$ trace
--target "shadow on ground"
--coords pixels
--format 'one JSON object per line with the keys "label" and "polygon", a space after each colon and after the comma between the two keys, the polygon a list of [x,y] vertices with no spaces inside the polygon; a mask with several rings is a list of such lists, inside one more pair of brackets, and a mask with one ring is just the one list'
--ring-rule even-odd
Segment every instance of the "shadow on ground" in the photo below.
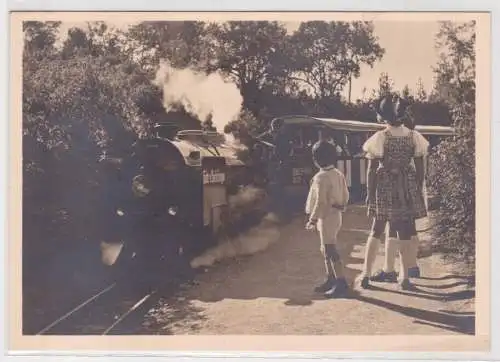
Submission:
{"label": "shadow on ground", "polygon": [[[252,300],[254,304],[247,304],[258,309],[260,301],[268,299],[282,300],[285,307],[308,307],[325,298],[313,292],[314,287],[324,279],[324,266],[316,235],[304,229],[300,221],[295,221],[283,229],[279,241],[261,253],[247,257],[242,257],[221,263],[198,275],[195,286],[186,288],[172,297],[160,297],[155,305],[151,305],[142,326],[136,333],[172,334],[178,324],[186,326],[183,330],[198,331],[207,320],[205,306],[225,300]],[[359,292],[354,289],[348,299],[352,300],[353,308],[362,308],[363,303],[404,315],[412,319],[414,324],[425,325],[451,332],[474,334],[475,324],[475,313],[463,313],[448,311],[444,309],[434,310],[405,305],[403,297],[416,298],[434,303],[459,301],[474,298],[474,290],[454,290],[467,284],[468,277],[440,273],[417,281],[414,291],[405,292],[380,284],[374,285],[370,291]],[[368,220],[360,214],[359,209],[351,208],[345,215],[343,228],[338,237],[342,246],[340,253],[346,266],[346,276],[349,282],[353,283],[361,269],[363,261],[363,249],[368,233]],[[393,298],[389,295],[400,296]]]}

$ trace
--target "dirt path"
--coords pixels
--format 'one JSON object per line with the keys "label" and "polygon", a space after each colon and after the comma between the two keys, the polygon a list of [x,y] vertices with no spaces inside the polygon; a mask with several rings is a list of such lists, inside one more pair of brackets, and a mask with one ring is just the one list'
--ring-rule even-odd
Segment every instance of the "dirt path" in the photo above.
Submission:
{"label": "dirt path", "polygon": [[[419,259],[424,278],[413,281],[418,285],[419,292],[401,292],[393,284],[377,283],[374,290],[357,290],[350,299],[327,300],[313,292],[314,286],[323,279],[323,263],[315,233],[304,230],[302,220],[296,220],[282,229],[279,241],[259,254],[222,263],[212,268],[198,278],[197,285],[183,291],[174,298],[164,299],[149,312],[143,327],[136,333],[159,334],[310,334],[437,334],[474,333],[474,317],[473,290],[468,290],[464,276],[454,275],[441,261],[437,255]],[[345,213],[343,229],[339,238],[343,243],[342,254],[347,265],[347,278],[352,282],[362,268],[368,221],[364,215],[364,208],[353,206]],[[379,267],[382,262],[382,247],[377,262]]]}

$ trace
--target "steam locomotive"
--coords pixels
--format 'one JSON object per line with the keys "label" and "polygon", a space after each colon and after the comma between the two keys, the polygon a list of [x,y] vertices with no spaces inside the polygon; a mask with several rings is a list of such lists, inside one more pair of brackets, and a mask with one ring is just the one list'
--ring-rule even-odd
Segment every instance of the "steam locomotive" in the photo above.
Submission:
{"label": "steam locomotive", "polygon": [[248,165],[238,159],[238,147],[230,146],[223,135],[217,133],[198,130],[189,130],[177,131],[174,124],[156,124],[156,137],[135,141],[128,173],[122,177],[129,183],[129,197],[122,198],[116,208],[119,220],[120,238],[125,240],[123,249],[120,255],[120,264],[131,262],[140,263],[139,270],[157,271],[167,265],[176,268],[214,243],[222,233],[226,232],[225,226],[233,222],[230,209],[232,198],[237,195],[241,187],[252,183]]}

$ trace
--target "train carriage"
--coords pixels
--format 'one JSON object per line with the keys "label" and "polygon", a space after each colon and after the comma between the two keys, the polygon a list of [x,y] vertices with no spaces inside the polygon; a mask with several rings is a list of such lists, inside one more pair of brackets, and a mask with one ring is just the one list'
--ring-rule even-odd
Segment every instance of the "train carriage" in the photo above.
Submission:
{"label": "train carriage", "polygon": [[[308,190],[309,183],[316,170],[312,161],[311,152],[312,145],[319,140],[325,140],[335,145],[337,150],[337,168],[345,174],[352,202],[362,201],[365,197],[366,187],[367,161],[364,156],[362,149],[363,143],[374,133],[385,128],[385,124],[326,118],[319,118],[307,116],[292,116],[278,117],[272,121],[273,128],[258,137],[259,143],[258,147],[267,148],[267,152],[270,172],[268,176],[273,190],[280,190],[277,202],[283,204],[287,210],[301,210]],[[415,129],[424,135],[429,140],[431,147],[437,145],[443,137],[453,136],[454,132],[453,128],[441,126],[416,126]]]}

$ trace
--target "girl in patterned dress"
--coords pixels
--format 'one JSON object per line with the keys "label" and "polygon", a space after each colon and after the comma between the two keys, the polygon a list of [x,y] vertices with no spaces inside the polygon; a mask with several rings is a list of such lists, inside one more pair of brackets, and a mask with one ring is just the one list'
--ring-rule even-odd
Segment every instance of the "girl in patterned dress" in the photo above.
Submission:
{"label": "girl in patterned dress", "polygon": [[[397,250],[397,232],[390,224],[386,233],[385,248],[385,257],[383,269],[380,270],[370,278],[371,281],[382,282],[397,282],[397,274],[394,267]],[[408,258],[409,265],[408,272],[408,276],[411,278],[420,278],[420,269],[418,265],[418,251],[420,242],[416,228],[416,220],[413,220],[412,224],[411,243],[410,254]],[[403,125],[411,130],[415,130],[415,124],[411,118],[405,116],[403,119]]]}
{"label": "girl in patterned dress", "polygon": [[362,288],[368,288],[373,264],[380,244],[380,238],[388,222],[399,239],[392,238],[392,245],[399,244],[399,250],[401,266],[400,271],[400,286],[406,290],[411,287],[408,272],[411,263],[412,245],[410,240],[413,234],[415,220],[427,216],[423,193],[424,177],[424,165],[423,158],[427,151],[428,143],[422,135],[416,131],[403,126],[401,117],[403,113],[403,106],[401,100],[397,97],[387,96],[380,101],[378,109],[378,116],[387,123],[386,129],[377,132],[365,142],[363,148],[369,161],[367,179],[368,194],[367,198],[368,214],[373,220],[371,232],[367,241],[364,268],[361,277],[361,284]]}

